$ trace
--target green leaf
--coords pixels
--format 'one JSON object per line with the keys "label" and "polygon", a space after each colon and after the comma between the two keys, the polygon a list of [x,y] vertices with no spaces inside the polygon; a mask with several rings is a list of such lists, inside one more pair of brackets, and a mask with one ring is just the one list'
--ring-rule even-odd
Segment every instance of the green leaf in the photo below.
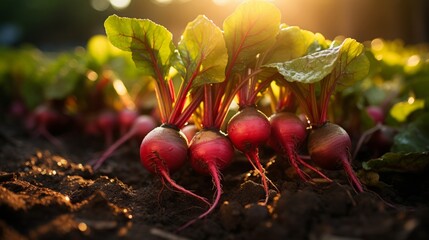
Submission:
{"label": "green leaf", "polygon": [[274,44],[277,35],[280,29],[281,14],[278,8],[274,5],[266,1],[256,0],[247,1],[238,6],[236,10],[228,17],[225,20],[223,24],[224,35],[229,57],[228,64],[228,69],[232,68],[232,71],[241,73],[250,66],[255,63],[257,55],[263,53]]}
{"label": "green leaf", "polygon": [[330,74],[335,71],[335,75],[331,76],[329,81],[336,81],[332,85],[339,82],[343,85],[348,84],[361,79],[367,75],[369,68],[369,61],[363,53],[363,45],[349,38],[344,40],[341,45],[331,45],[331,47],[327,49],[311,53],[307,55],[289,61],[267,64],[264,66],[269,67],[277,68],[280,74],[284,76],[285,80],[290,82],[313,83],[321,81]]}
{"label": "green leaf", "polygon": [[429,81],[428,82],[429,70],[429,64],[426,63],[426,66],[427,70],[423,71],[422,71],[418,74],[408,77],[410,79],[406,79],[406,81],[404,92],[413,92],[416,98],[424,98],[428,97]]}
{"label": "green leaf", "polygon": [[91,37],[88,41],[87,46],[87,50],[88,56],[92,59],[100,66],[107,63],[107,61],[113,56],[117,56],[124,51],[122,51],[112,45],[106,37],[102,35],[96,35]]}
{"label": "green leaf", "polygon": [[189,80],[193,74],[197,73],[197,76],[192,84],[194,87],[210,83],[222,82],[225,78],[225,69],[228,59],[227,51],[222,31],[210,20],[206,16],[200,15],[193,21],[188,24],[178,45],[178,49],[185,69],[187,74],[185,78],[185,81]]}
{"label": "green leaf", "polygon": [[286,81],[293,82],[308,83],[312,83],[319,82],[332,72],[336,65],[336,63],[339,57],[341,46],[338,46],[312,53],[289,61],[284,62],[272,63],[263,66],[276,68]]}
{"label": "green leaf", "polygon": [[339,74],[338,78],[335,83],[342,83],[337,85],[337,90],[341,90],[341,88],[350,86],[357,81],[361,80],[367,76],[370,67],[370,63],[367,57],[364,53],[364,46],[360,43],[353,39],[349,38],[344,40],[341,46],[340,58],[337,66],[336,73]]}
{"label": "green leaf", "polygon": [[317,41],[316,36],[312,32],[300,29],[299,27],[293,26],[289,26],[281,29],[277,37],[276,41],[274,45],[270,50],[270,54],[267,58],[265,64],[280,62],[285,62],[302,56],[306,54],[309,48],[313,43]]}
{"label": "green leaf", "polygon": [[158,81],[165,78],[168,74],[171,66],[171,60],[174,56],[175,47],[172,41],[172,35],[166,28],[147,19],[140,19],[120,17],[116,15],[110,15],[105,22],[105,27],[108,38],[113,45],[123,50],[132,52],[133,59],[137,67],[141,69],[145,75],[152,76]]}
{"label": "green leaf", "polygon": [[32,108],[40,103],[43,97],[42,95],[41,85],[38,80],[38,75],[40,71],[45,65],[48,59],[45,54],[38,49],[31,46],[22,46],[18,49],[12,48],[1,49],[0,55],[0,68],[2,72],[0,75],[0,92],[1,96],[0,99],[6,99],[14,97],[22,98],[27,107]]}
{"label": "green leaf", "polygon": [[401,173],[410,172],[421,172],[427,170],[429,167],[429,152],[416,152],[404,153],[405,152],[396,153],[390,152],[385,154],[381,157],[376,159],[372,159],[368,161],[363,163],[362,165],[365,170],[369,170],[379,172],[403,172]]}
{"label": "green leaf", "polygon": [[411,102],[407,101],[395,103],[390,110],[390,115],[396,120],[400,122],[404,122],[406,121],[408,116],[415,111],[420,109],[424,109],[425,101],[421,99],[415,99]]}
{"label": "green leaf", "polygon": [[410,123],[396,135],[394,139],[394,143],[391,149],[394,152],[425,152],[429,151],[429,112],[418,117],[417,119]]}
{"label": "green leaf", "polygon": [[369,106],[374,105],[380,105],[385,101],[387,96],[388,96],[388,92],[386,90],[379,87],[373,85],[374,79],[370,78],[364,80],[363,84],[371,84],[371,86],[369,88],[365,89],[362,90],[362,93],[365,98],[365,101],[367,101]]}
{"label": "green leaf", "polygon": [[44,92],[44,97],[49,100],[52,99],[64,99],[74,91],[75,91],[79,81],[82,81],[84,78],[85,70],[85,66],[84,55],[76,53],[70,54],[66,53],[61,55],[49,66],[42,72],[40,78],[42,78],[44,82],[43,86]]}
{"label": "green leaf", "polygon": [[31,109],[35,108],[37,106],[42,103],[45,99],[44,100],[43,88],[43,84],[38,81],[24,81],[22,85],[20,91],[21,95],[22,95],[26,105],[27,106]]}

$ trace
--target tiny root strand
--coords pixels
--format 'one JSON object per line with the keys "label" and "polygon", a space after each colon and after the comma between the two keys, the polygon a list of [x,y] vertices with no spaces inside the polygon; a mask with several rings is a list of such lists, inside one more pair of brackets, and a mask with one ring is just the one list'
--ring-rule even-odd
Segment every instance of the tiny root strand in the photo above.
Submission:
{"label": "tiny root strand", "polygon": [[364,192],[363,187],[361,183],[353,170],[350,163],[349,163],[347,158],[341,158],[342,164],[347,175],[347,177],[352,186],[354,186],[355,190],[360,193]]}
{"label": "tiny root strand", "polygon": [[264,188],[265,194],[266,195],[263,204],[267,205],[269,198],[269,190],[267,177],[265,174],[265,170],[261,164],[259,158],[258,154],[258,150],[257,149],[253,151],[249,151],[245,154],[248,159],[252,164],[254,168],[258,171],[261,177],[262,183]]}
{"label": "tiny root strand", "polygon": [[176,232],[182,231],[184,229],[195,223],[197,221],[204,218],[214,210],[218,204],[220,200],[220,198],[222,194],[222,190],[221,181],[220,183],[221,177],[219,171],[215,164],[214,165],[211,161],[208,165],[209,170],[211,177],[212,175],[213,182],[216,188],[216,195],[214,200],[209,209],[205,212],[200,215],[196,218],[191,220],[177,229]]}
{"label": "tiny root strand", "polygon": [[286,150],[286,154],[288,155],[289,161],[292,166],[295,170],[295,171],[301,179],[305,182],[310,181],[311,179],[311,178],[308,174],[301,170],[298,164],[298,162],[302,164],[302,162],[301,161],[297,161],[298,157],[293,150],[289,147],[287,147]]}
{"label": "tiny root strand", "polygon": [[163,180],[169,183],[172,187],[181,192],[198,199],[203,202],[210,206],[211,204],[207,199],[198,195],[194,193],[189,190],[185,189],[185,188],[178,184],[172,179],[171,178],[169,174],[165,169],[161,168],[159,169],[159,173]]}
{"label": "tiny root strand", "polygon": [[308,168],[316,173],[324,179],[328,181],[329,182],[333,182],[333,180],[328,177],[319,170],[316,168],[312,166],[303,160],[298,156],[297,158],[299,163]]}
{"label": "tiny root strand", "polygon": [[294,168],[299,176],[303,181],[312,181],[310,176],[306,173],[300,169],[298,163],[314,172],[324,179],[328,181],[329,182],[333,182],[333,181],[319,170],[306,162],[294,151],[289,147],[285,150],[289,158],[291,164]]}

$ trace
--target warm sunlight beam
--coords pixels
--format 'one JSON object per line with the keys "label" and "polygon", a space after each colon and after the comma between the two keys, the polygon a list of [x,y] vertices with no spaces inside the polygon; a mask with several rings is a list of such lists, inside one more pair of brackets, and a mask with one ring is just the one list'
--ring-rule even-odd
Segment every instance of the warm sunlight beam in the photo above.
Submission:
{"label": "warm sunlight beam", "polygon": [[173,2],[173,0],[151,0],[155,3],[161,5],[165,5],[169,4]]}
{"label": "warm sunlight beam", "polygon": [[214,4],[221,6],[224,5],[228,4],[231,0],[212,0]]}

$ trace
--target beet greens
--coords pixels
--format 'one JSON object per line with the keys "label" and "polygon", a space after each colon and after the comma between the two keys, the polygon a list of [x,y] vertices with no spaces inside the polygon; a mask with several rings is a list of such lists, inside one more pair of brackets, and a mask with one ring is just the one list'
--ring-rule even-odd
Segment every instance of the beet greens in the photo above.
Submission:
{"label": "beet greens", "polygon": [[[267,145],[271,146],[281,156],[286,156],[291,166],[302,180],[309,181],[313,178],[305,171],[300,167],[304,167],[316,173],[323,178],[329,181],[332,181],[318,170],[300,157],[299,152],[307,137],[306,122],[297,116],[297,109],[298,107],[296,98],[292,90],[282,82],[283,76],[274,69],[263,69],[265,75],[274,80],[267,89],[270,101],[272,113],[269,118],[271,125],[271,129],[272,133]],[[324,39],[320,35],[306,31],[294,26],[281,26],[280,31],[275,43],[271,48],[266,57],[266,64],[278,62],[284,62],[301,57],[305,55],[314,48],[318,48],[318,42]]]}
{"label": "beet greens", "polygon": [[[172,42],[172,34],[162,26],[147,19],[122,18],[112,14],[105,22],[107,36],[116,47],[131,52],[133,60],[144,76],[153,83],[158,105],[157,106],[161,125],[148,133],[140,145],[140,161],[146,169],[177,190],[207,203],[210,208],[178,229],[181,230],[210,214],[219,203],[222,192],[220,171],[229,165],[234,155],[234,148],[242,152],[260,175],[265,193],[264,205],[269,201],[269,183],[276,187],[267,177],[259,158],[259,147],[269,141],[272,136],[280,139],[281,153],[287,155],[290,162],[302,179],[308,180],[309,176],[300,169],[300,164],[329,180],[323,173],[300,158],[296,150],[304,143],[308,132],[305,124],[296,115],[297,107],[309,119],[311,128],[309,152],[314,163],[326,168],[318,159],[342,164],[356,189],[362,191],[361,184],[351,169],[347,134],[343,135],[344,140],[342,156],[332,156],[326,155],[326,149],[335,152],[337,145],[333,135],[329,140],[318,139],[317,131],[327,126],[329,101],[338,85],[353,81],[362,76],[368,65],[360,43],[347,38],[343,43],[334,42],[329,46],[323,36],[281,24],[280,10],[267,1],[255,0],[242,3],[223,23],[223,31],[205,16],[199,16],[187,25],[177,46]],[[188,158],[195,172],[211,175],[216,191],[213,203],[179,185],[171,178],[170,173],[181,168]],[[272,96],[272,81],[279,82],[283,89],[270,120],[257,106],[266,88]],[[193,114],[197,115],[193,123],[200,129],[192,138],[185,136],[181,130],[187,125]],[[238,112],[231,119],[225,120],[235,98],[238,104]],[[319,143],[335,143],[324,148]],[[286,130],[290,124],[294,124],[294,128]]]}
{"label": "beet greens", "polygon": [[[106,20],[105,26],[109,40],[117,47],[123,50],[130,51],[137,67],[143,70],[145,75],[150,76],[154,83],[160,118],[162,125],[156,128],[143,139],[140,152],[143,165],[150,171],[159,175],[165,181],[173,183],[168,171],[178,170],[179,165],[183,165],[187,157],[182,154],[177,155],[165,153],[164,144],[171,144],[171,146],[188,145],[187,139],[180,131],[200,104],[203,98],[203,85],[224,81],[223,72],[226,63],[227,57],[221,31],[216,27],[212,21],[201,15],[188,24],[177,47],[172,43],[172,34],[165,28],[147,19],[138,19],[124,18],[113,15]],[[158,136],[154,133],[164,134],[168,128],[177,131],[177,136],[173,137]],[[173,187],[183,192],[190,193],[174,183]],[[206,202],[202,197],[196,197]],[[169,170],[169,166],[175,167]]]}
{"label": "beet greens", "polygon": [[[192,167],[198,172],[211,175],[216,189],[216,194],[212,206],[205,212],[198,217],[190,221],[179,229],[183,229],[212,212],[219,203],[222,192],[220,171],[229,165],[234,155],[234,146],[237,147],[232,140],[228,130],[228,137],[222,132],[222,128],[231,104],[237,92],[244,91],[244,86],[253,83],[253,89],[257,86],[254,79],[256,71],[249,73],[249,66],[255,65],[257,59],[256,56],[259,52],[265,50],[249,47],[255,44],[259,46],[269,46],[274,40],[278,27],[280,18],[278,12],[272,4],[260,1],[255,1],[251,3],[245,3],[239,6],[235,12],[224,21],[224,35],[222,36],[226,44],[225,53],[228,53],[228,61],[222,72],[225,81],[217,83],[204,85],[204,96],[202,109],[199,117],[201,121],[201,130],[194,136],[190,144],[190,158]],[[255,102],[256,96],[258,89],[252,90],[247,97],[249,102]],[[253,7],[257,7],[261,11],[256,12],[252,11]],[[269,126],[263,134],[269,135]],[[264,18],[263,24],[256,19]],[[238,150],[245,150],[239,146]],[[268,193],[265,201],[268,202]],[[255,34],[260,32],[262,35]],[[265,182],[265,176],[262,175]]]}
{"label": "beet greens", "polygon": [[[282,81],[294,94],[301,110],[307,117],[310,123],[311,129],[308,148],[311,157],[315,163],[322,167],[333,166],[338,166],[338,163],[343,166],[352,184],[360,193],[363,189],[361,184],[350,166],[351,156],[350,158],[351,145],[348,144],[350,138],[346,132],[339,126],[328,128],[334,134],[317,134],[318,130],[326,132],[326,127],[336,125],[332,123],[327,124],[328,120],[328,111],[331,98],[335,91],[346,85],[356,81],[365,77],[368,72],[369,62],[365,55],[363,45],[350,38],[348,38],[340,43],[336,41],[332,42],[328,48],[314,51],[302,57],[283,62],[267,64],[266,66],[276,68],[283,77]],[[332,155],[328,154],[317,154],[321,151],[315,151],[315,149],[323,149],[323,152],[331,151]]]}
{"label": "beet greens", "polygon": [[[237,92],[239,112],[230,119],[227,126],[228,135],[236,148],[245,154],[250,163],[261,176],[263,185],[266,195],[264,202],[266,204],[269,198],[269,193],[268,180],[263,167],[260,162],[258,148],[269,139],[270,133],[270,125],[268,119],[264,113],[255,108],[261,92],[270,84],[272,78],[262,78],[258,75],[261,71],[261,65],[267,53],[271,47],[276,41],[277,34],[278,36],[281,17],[280,12],[273,4],[262,1],[252,1],[244,3],[238,7],[236,11],[225,20],[223,25],[224,29],[226,45],[228,49],[229,59],[226,71],[226,80],[223,84],[231,84],[231,89]],[[235,95],[235,92],[231,91],[226,96]],[[253,10],[258,8],[258,12]]]}

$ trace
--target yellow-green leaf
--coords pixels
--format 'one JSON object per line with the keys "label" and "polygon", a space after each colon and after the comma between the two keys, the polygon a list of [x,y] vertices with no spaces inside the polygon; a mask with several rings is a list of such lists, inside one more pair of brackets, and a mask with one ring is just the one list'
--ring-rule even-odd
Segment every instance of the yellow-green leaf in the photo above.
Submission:
{"label": "yellow-green leaf", "polygon": [[224,35],[229,57],[228,65],[228,69],[232,69],[233,72],[242,72],[249,66],[253,67],[252,65],[256,60],[257,55],[263,53],[274,44],[277,35],[280,29],[281,14],[278,8],[271,3],[259,0],[253,0],[251,1],[247,1],[238,6],[236,10],[227,18],[225,20],[223,24]]}
{"label": "yellow-green leaf", "polygon": [[309,31],[303,30],[298,27],[294,26],[290,26],[281,29],[274,45],[270,50],[270,54],[267,58],[265,64],[288,61],[292,59],[300,57],[307,54],[308,49],[313,43],[317,41],[316,35]]}
{"label": "yellow-green leaf", "polygon": [[397,103],[392,107],[390,111],[390,115],[399,122],[404,122],[411,113],[417,110],[425,108],[424,107],[424,100],[420,99],[416,99],[412,98],[413,100],[406,101]]}
{"label": "yellow-green leaf", "polygon": [[113,46],[106,37],[107,36],[101,35],[96,35],[92,37],[88,41],[87,45],[87,49],[89,56],[95,60],[98,65],[102,65],[106,63],[106,61],[108,61],[110,57],[114,56],[118,56],[123,52],[119,49]]}
{"label": "yellow-green leaf", "polygon": [[192,76],[196,75],[196,77],[193,81],[192,86],[198,86],[203,84],[221,82],[224,80],[226,66],[228,58],[227,51],[222,31],[213,22],[203,15],[200,15],[193,21],[188,24],[178,45],[178,48],[186,74],[185,81],[189,80]]}
{"label": "yellow-green leaf", "polygon": [[[338,74],[336,81],[337,89],[338,91],[343,87],[347,87],[353,84],[353,83],[362,79],[368,74],[370,65],[369,61],[364,52],[364,46],[360,43],[353,39],[347,38],[342,42],[341,49],[340,58],[336,68],[336,74]],[[342,83],[338,85],[337,83]]]}
{"label": "yellow-green leaf", "polygon": [[108,38],[113,45],[123,50],[132,52],[132,56],[136,66],[143,70],[143,73],[154,78],[159,81],[167,76],[171,66],[171,60],[174,55],[175,47],[172,41],[172,35],[166,28],[147,19],[137,19],[133,18],[119,17],[116,15],[110,15],[105,22],[105,27]]}

